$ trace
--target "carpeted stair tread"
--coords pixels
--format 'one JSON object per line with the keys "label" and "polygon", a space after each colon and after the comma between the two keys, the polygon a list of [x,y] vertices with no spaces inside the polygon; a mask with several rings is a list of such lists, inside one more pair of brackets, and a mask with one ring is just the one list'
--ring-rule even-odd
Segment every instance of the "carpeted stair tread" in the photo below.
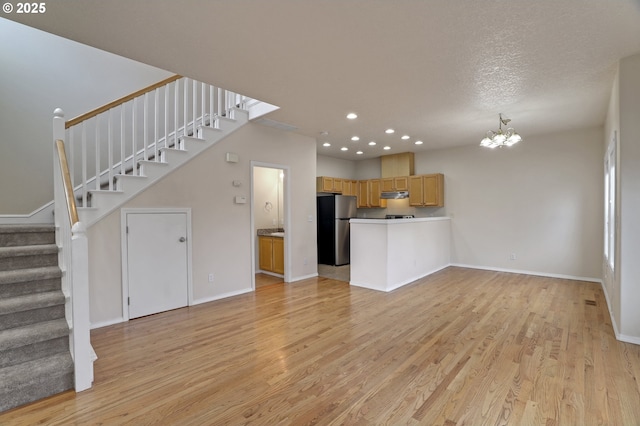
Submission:
{"label": "carpeted stair tread", "polygon": [[36,293],[0,299],[0,315],[4,315],[12,313],[22,312],[30,310],[60,305],[64,305],[65,301],[64,294],[60,291],[52,291],[50,292]]}
{"label": "carpeted stair tread", "polygon": [[69,353],[51,355],[49,356],[0,369],[0,412],[5,410],[73,388],[73,362]]}
{"label": "carpeted stair tread", "polygon": [[69,329],[65,318],[61,318],[56,320],[32,324],[0,331],[0,351],[3,351],[50,340],[69,335]]}
{"label": "carpeted stair tread", "polygon": [[47,267],[29,268],[5,271],[0,271],[0,285],[4,284],[42,280],[62,277],[62,272],[58,266],[45,266]]}
{"label": "carpeted stair tread", "polygon": [[0,225],[0,246],[4,247],[9,246],[19,246],[39,244],[48,244],[55,243],[55,229],[53,225]]}
{"label": "carpeted stair tread", "polygon": [[6,247],[0,247],[0,271],[34,268],[35,267],[44,267],[57,265],[58,259],[58,247],[54,244],[47,244],[43,245],[18,246]]}
{"label": "carpeted stair tread", "polygon": [[54,225],[44,224],[29,224],[25,225],[19,224],[11,225],[13,224],[6,224],[4,225],[0,225],[0,234],[9,233],[28,233],[51,232],[56,231]]}
{"label": "carpeted stair tread", "polygon": [[29,256],[49,254],[54,254],[58,252],[58,247],[54,244],[45,244],[41,245],[31,245],[11,247],[0,247],[0,258],[23,256]]}
{"label": "carpeted stair tread", "polygon": [[30,361],[10,367],[0,369],[0,394],[5,391],[8,391],[19,386],[37,382],[42,375],[46,374],[54,376],[60,376],[68,372],[73,371],[73,362],[70,353],[64,353],[62,354],[56,354],[51,356]]}

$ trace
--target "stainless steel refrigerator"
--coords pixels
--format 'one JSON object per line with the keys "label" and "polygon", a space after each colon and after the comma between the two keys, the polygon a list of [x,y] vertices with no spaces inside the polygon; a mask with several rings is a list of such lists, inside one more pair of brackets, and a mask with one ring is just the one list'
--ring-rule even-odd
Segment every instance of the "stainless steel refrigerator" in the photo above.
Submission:
{"label": "stainless steel refrigerator", "polygon": [[338,266],[350,263],[350,240],[349,219],[357,216],[356,196],[329,195],[318,195],[317,200],[317,233],[318,263]]}

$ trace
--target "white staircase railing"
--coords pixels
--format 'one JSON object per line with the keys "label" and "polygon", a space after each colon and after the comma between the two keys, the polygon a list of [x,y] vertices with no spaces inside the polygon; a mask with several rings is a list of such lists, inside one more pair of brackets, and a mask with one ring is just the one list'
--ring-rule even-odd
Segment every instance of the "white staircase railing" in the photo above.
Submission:
{"label": "white staircase railing", "polygon": [[96,356],[90,343],[89,292],[88,281],[88,244],[84,225],[79,221],[68,166],[63,140],[64,136],[64,113],[58,108],[54,113],[53,125],[54,143],[54,221],[56,229],[56,241],[59,248],[59,265],[63,272],[62,277],[62,290],[65,296],[65,314],[70,330],[70,350],[74,363],[75,390],[78,392],[90,388],[93,381],[93,362]]}
{"label": "white staircase railing", "polygon": [[197,129],[204,126],[217,128],[219,117],[230,117],[234,108],[246,109],[254,103],[253,99],[192,79],[175,76],[67,122],[65,139],[70,159],[70,171],[76,195],[82,206],[88,206],[88,191],[115,190],[115,175],[138,175],[140,161],[161,161],[160,150],[164,148],[181,149],[180,138],[184,136],[196,136]]}

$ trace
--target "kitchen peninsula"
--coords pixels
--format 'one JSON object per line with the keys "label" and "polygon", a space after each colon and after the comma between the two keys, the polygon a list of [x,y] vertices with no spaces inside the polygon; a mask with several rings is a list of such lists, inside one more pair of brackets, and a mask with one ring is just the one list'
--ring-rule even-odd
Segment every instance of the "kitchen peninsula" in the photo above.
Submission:
{"label": "kitchen peninsula", "polygon": [[431,217],[429,218],[394,219],[351,219],[350,224],[351,268],[350,285],[388,292],[442,269],[450,265],[450,217]]}

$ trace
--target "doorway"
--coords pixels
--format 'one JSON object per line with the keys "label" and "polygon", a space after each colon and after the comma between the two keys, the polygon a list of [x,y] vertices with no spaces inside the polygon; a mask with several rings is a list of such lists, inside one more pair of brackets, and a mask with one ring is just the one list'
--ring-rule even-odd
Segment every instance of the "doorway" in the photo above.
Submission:
{"label": "doorway", "polygon": [[126,320],[187,306],[191,304],[190,265],[190,211],[186,209],[164,209],[158,210],[136,209],[122,209],[122,239],[123,291],[123,315]]}
{"label": "doorway", "polygon": [[[267,235],[271,233],[279,233],[281,240],[272,246],[275,248],[284,245],[284,250],[280,252],[284,259],[284,274],[264,270],[264,274],[278,277],[285,282],[289,280],[291,268],[290,261],[290,248],[291,234],[289,206],[289,167],[285,165],[256,162],[251,162],[251,216],[252,272],[252,288],[256,290],[256,273],[263,272],[261,268],[260,255],[264,259],[265,252],[261,254],[258,234]],[[258,280],[260,284],[265,280]],[[279,256],[278,252],[273,255]]]}

